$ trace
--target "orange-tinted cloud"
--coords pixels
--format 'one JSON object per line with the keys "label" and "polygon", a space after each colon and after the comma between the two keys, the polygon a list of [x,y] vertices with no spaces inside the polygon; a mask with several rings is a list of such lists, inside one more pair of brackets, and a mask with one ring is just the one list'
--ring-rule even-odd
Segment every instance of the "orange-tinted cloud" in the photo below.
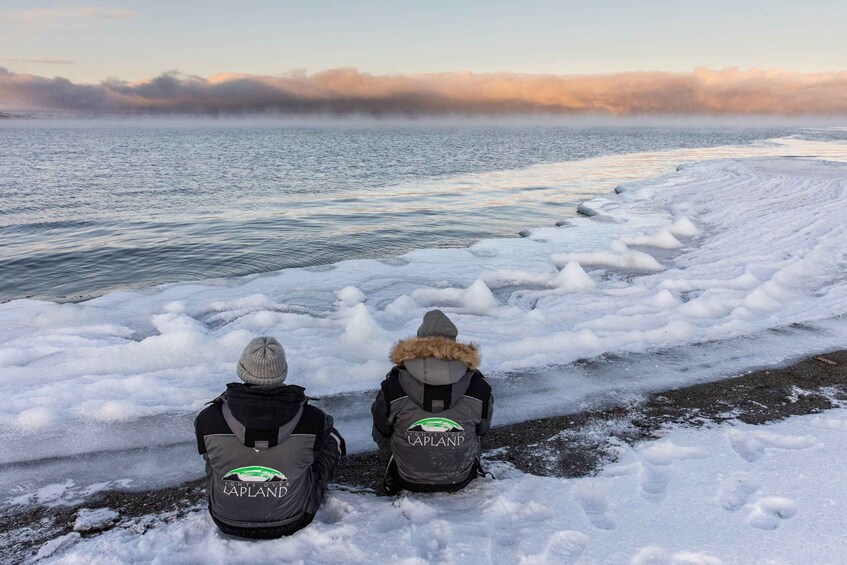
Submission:
{"label": "orange-tinted cloud", "polygon": [[76,84],[66,79],[14,73],[0,67],[0,106],[73,110],[99,113],[122,112],[151,113],[362,113],[379,115],[430,114],[580,114],[593,113],[621,115],[847,115],[847,72],[805,74],[783,71],[697,69],[692,73],[641,72],[599,75],[477,74],[468,72],[409,75],[372,75],[352,69],[335,69],[309,75],[301,72],[277,76],[230,74],[205,78],[166,73],[145,81],[131,83],[111,80],[95,84]]}

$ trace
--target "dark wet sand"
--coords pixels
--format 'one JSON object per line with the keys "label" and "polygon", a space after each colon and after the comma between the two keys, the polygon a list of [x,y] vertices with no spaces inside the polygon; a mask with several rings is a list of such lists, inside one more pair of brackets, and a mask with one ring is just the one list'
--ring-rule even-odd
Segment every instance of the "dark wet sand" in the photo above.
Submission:
{"label": "dark wet sand", "polygon": [[[813,356],[789,366],[761,370],[713,382],[653,394],[636,404],[535,420],[494,428],[485,436],[485,461],[507,461],[522,471],[540,475],[571,477],[590,475],[611,458],[610,448],[613,442],[633,443],[655,437],[660,428],[669,425],[699,426],[731,420],[754,424],[764,424],[796,415],[815,413],[834,407],[836,401],[847,401],[847,350]],[[144,492],[104,492],[76,506],[59,508],[29,507],[23,510],[6,509],[0,517],[0,554],[5,562],[16,563],[32,555],[47,540],[71,532],[77,511],[81,507],[109,507],[120,512],[122,519],[166,512],[165,522],[194,510],[205,498],[204,481],[198,480],[167,489]],[[336,488],[371,490],[381,495],[381,479],[384,463],[376,451],[347,456],[335,477]],[[86,537],[99,532],[87,532]]]}

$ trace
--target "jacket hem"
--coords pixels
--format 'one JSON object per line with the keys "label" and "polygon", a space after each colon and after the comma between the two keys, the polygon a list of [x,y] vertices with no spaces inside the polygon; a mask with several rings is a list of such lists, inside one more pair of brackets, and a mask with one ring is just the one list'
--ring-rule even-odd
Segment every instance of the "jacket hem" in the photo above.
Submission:
{"label": "jacket hem", "polygon": [[253,539],[273,539],[293,534],[307,526],[313,521],[314,514],[306,513],[292,523],[280,526],[260,527],[245,527],[233,526],[224,522],[213,514],[210,514],[214,522],[221,532],[227,535],[235,537]]}
{"label": "jacket hem", "polygon": [[394,494],[402,490],[421,493],[446,493],[459,491],[464,488],[471,482],[481,474],[481,466],[477,460],[474,464],[466,478],[456,483],[439,484],[421,483],[417,483],[406,480],[401,477],[397,469],[396,463],[392,458],[389,463],[385,479],[385,489],[388,494]]}

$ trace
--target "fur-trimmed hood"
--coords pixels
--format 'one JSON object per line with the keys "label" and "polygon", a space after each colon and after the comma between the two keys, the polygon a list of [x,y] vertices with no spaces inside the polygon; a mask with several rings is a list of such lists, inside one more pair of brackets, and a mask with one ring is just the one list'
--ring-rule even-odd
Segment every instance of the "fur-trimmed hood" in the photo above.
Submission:
{"label": "fur-trimmed hood", "polygon": [[470,343],[464,344],[439,336],[429,337],[412,337],[399,341],[392,347],[389,357],[390,361],[396,365],[402,365],[406,362],[415,359],[433,358],[444,361],[457,361],[463,363],[470,371],[479,367],[480,359],[477,345]]}

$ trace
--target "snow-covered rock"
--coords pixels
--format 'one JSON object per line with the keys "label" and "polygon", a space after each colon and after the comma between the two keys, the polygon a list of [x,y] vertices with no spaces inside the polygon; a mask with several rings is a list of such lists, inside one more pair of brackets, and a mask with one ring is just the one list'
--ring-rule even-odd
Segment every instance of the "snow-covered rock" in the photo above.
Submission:
{"label": "snow-covered rock", "polygon": [[73,527],[74,532],[87,532],[101,530],[105,529],[115,524],[121,516],[118,512],[109,508],[99,508],[93,509],[83,508],[78,511]]}

